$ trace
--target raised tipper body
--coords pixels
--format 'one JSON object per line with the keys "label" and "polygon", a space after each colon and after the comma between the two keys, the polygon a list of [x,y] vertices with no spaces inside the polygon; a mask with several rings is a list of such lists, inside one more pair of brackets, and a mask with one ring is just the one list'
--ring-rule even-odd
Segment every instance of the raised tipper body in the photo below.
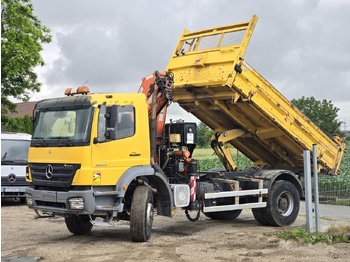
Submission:
{"label": "raised tipper body", "polygon": [[215,131],[225,133],[217,140],[228,142],[253,161],[257,166],[275,168],[288,168],[303,169],[303,150],[312,150],[313,143],[317,145],[319,169],[331,175],[336,175],[345,149],[345,143],[336,134],[332,140],[294,106],[275,88],[246,62],[243,58],[258,18],[254,15],[250,21],[193,32],[184,30],[166,69],[174,74],[174,101]]}

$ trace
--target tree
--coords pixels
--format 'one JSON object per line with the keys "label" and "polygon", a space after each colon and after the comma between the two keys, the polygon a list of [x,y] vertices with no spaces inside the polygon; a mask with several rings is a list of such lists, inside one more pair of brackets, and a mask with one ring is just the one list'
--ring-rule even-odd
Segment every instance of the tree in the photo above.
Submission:
{"label": "tree", "polygon": [[303,97],[299,99],[295,99],[291,100],[292,104],[294,105],[315,124],[326,134],[331,137],[336,133],[341,135],[340,126],[343,123],[337,120],[339,108],[335,107],[330,100],[326,100],[318,101],[313,97],[307,98]]}
{"label": "tree", "polygon": [[209,128],[204,123],[200,122],[197,128],[197,143],[198,147],[204,148],[210,146],[211,136],[213,135],[214,131]]}
{"label": "tree", "polygon": [[6,115],[10,112],[16,112],[16,108],[14,103],[10,101],[10,97],[23,101],[29,101],[29,91],[40,91],[41,83],[38,82],[37,75],[34,71],[35,66],[43,66],[44,62],[41,56],[42,44],[51,42],[50,29],[42,25],[40,20],[33,14],[33,7],[30,0],[2,0],[1,3],[1,68],[1,117],[3,124],[9,121]]}
{"label": "tree", "polygon": [[9,118],[6,124],[5,125],[6,131],[11,132],[18,132],[31,134],[33,129],[33,125],[32,116],[28,115],[23,116],[25,117],[17,117]]}

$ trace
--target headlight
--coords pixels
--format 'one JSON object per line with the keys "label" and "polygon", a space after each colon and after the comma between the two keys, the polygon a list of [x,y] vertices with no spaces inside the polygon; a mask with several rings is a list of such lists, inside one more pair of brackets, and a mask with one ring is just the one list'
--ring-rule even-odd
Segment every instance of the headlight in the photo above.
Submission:
{"label": "headlight", "polygon": [[29,171],[29,167],[27,165],[26,170],[26,180],[27,182],[31,182],[31,179]]}
{"label": "headlight", "polygon": [[76,197],[78,198],[71,198],[68,200],[69,202],[70,209],[74,209],[83,210],[84,208],[84,199],[80,197]]}
{"label": "headlight", "polygon": [[33,204],[33,200],[32,195],[28,194],[26,194],[26,202],[28,206],[32,206]]}
{"label": "headlight", "polygon": [[190,201],[190,187],[186,184],[171,184],[171,187],[173,191],[174,199],[174,205],[177,207],[186,207],[189,205]]}

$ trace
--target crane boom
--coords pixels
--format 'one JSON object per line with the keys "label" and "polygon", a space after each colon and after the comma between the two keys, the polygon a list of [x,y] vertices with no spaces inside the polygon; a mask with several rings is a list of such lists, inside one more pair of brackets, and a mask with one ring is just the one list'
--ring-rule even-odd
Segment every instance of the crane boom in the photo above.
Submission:
{"label": "crane boom", "polygon": [[148,112],[150,124],[151,156],[151,163],[158,162],[158,157],[156,152],[157,146],[161,144],[161,140],[163,136],[166,118],[167,107],[172,103],[173,97],[172,90],[173,92],[173,74],[168,72],[163,72],[155,71],[154,73],[147,76],[143,78],[138,93],[142,93],[145,94],[148,107]]}

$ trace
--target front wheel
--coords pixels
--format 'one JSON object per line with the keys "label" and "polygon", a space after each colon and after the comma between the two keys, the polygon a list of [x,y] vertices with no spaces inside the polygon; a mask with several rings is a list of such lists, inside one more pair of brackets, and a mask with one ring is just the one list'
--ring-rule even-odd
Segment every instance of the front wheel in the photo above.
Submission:
{"label": "front wheel", "polygon": [[267,207],[262,210],[264,218],[269,225],[276,226],[287,226],[292,224],[296,219],[298,215],[300,206],[300,198],[299,193],[295,186],[291,182],[282,180],[277,180],[279,181],[275,181],[271,188],[270,194],[268,195],[267,202]]}
{"label": "front wheel", "polygon": [[151,234],[152,227],[154,214],[153,207],[153,196],[151,188],[147,186],[138,186],[135,190],[133,196],[131,207],[130,218],[130,229],[132,240],[136,242],[146,242],[150,238]]}
{"label": "front wheel", "polygon": [[90,219],[88,215],[78,215],[80,216],[70,214],[65,216],[65,222],[67,227],[70,232],[76,235],[81,235],[86,234],[90,232],[93,226],[93,225],[90,221]]}

